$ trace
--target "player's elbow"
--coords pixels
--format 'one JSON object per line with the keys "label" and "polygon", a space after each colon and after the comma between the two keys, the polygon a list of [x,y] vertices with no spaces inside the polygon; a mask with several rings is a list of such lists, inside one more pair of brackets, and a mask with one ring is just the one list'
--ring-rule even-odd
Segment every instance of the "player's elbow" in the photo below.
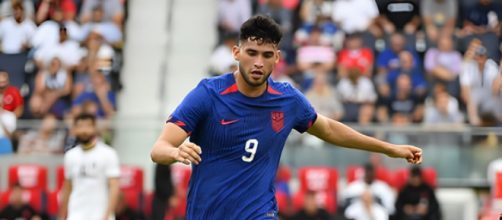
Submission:
{"label": "player's elbow", "polygon": [[160,161],[160,157],[161,159],[160,153],[157,147],[154,146],[150,153],[151,160],[156,163],[159,163]]}

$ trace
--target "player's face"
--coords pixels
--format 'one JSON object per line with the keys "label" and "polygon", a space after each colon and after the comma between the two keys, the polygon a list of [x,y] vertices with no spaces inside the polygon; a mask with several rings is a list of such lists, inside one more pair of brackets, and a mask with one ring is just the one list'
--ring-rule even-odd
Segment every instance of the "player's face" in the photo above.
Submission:
{"label": "player's face", "polygon": [[97,133],[97,130],[95,125],[93,121],[91,120],[80,120],[76,122],[75,127],[75,135],[77,139],[78,142],[84,144],[89,144],[95,137]]}
{"label": "player's face", "polygon": [[243,42],[238,46],[234,46],[233,51],[234,58],[239,62],[239,71],[243,78],[246,83],[250,86],[254,87],[258,87],[264,84],[267,80],[274,68],[275,64],[279,62],[280,54],[280,50],[277,49],[277,45],[270,43],[260,43],[257,41],[248,40]]}

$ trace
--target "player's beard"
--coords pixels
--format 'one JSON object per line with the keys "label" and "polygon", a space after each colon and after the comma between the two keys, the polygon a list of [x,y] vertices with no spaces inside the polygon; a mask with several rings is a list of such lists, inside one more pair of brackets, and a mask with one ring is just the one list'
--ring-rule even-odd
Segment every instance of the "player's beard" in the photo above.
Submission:
{"label": "player's beard", "polygon": [[83,144],[84,145],[88,145],[92,143],[95,137],[95,135],[81,135],[76,137],[77,143]]}
{"label": "player's beard", "polygon": [[265,73],[259,81],[252,80],[249,72],[248,72],[244,69],[242,65],[239,64],[239,71],[242,77],[246,83],[247,84],[252,87],[258,87],[266,83],[271,74],[271,72],[267,73]]}

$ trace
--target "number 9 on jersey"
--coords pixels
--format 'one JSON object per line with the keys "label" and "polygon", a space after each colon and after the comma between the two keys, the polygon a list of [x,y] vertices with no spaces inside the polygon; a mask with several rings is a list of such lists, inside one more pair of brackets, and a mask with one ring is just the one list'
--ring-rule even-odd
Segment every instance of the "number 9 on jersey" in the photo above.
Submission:
{"label": "number 9 on jersey", "polygon": [[250,154],[248,155],[244,155],[242,156],[242,160],[246,162],[252,162],[257,151],[258,145],[258,140],[254,139],[248,139],[250,140],[246,141],[244,150],[248,153]]}

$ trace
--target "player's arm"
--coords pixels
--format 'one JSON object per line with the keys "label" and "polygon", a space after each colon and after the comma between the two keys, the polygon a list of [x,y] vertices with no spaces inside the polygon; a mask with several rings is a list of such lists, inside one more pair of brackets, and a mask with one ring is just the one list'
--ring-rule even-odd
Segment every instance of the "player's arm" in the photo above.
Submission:
{"label": "player's arm", "polygon": [[318,114],[316,121],[307,131],[311,134],[316,136],[321,139],[332,144],[343,147],[381,153],[385,154],[391,157],[406,159],[409,163],[417,164],[421,163],[422,157],[421,158],[422,150],[419,148],[408,145],[396,145],[389,143],[367,136],[356,131],[340,122],[330,119],[320,114]]}
{"label": "player's arm", "polygon": [[162,132],[154,144],[153,148],[151,152],[151,157],[152,161],[161,164],[169,165],[175,162],[182,162],[186,164],[194,163],[197,164],[202,161],[200,155],[202,152],[200,147],[192,143],[188,142],[183,143],[188,136],[188,134],[183,129],[176,125],[170,122],[165,124]]}
{"label": "player's arm", "polygon": [[69,199],[70,195],[72,191],[72,184],[71,180],[67,179],[65,179],[63,183],[62,189],[62,193],[61,204],[59,209],[58,220],[62,220],[66,219],[67,212]]}
{"label": "player's arm", "polygon": [[103,219],[106,220],[108,220],[110,215],[114,214],[115,208],[118,200],[119,194],[119,178],[117,177],[110,177],[112,178],[108,178],[108,201],[107,210]]}

